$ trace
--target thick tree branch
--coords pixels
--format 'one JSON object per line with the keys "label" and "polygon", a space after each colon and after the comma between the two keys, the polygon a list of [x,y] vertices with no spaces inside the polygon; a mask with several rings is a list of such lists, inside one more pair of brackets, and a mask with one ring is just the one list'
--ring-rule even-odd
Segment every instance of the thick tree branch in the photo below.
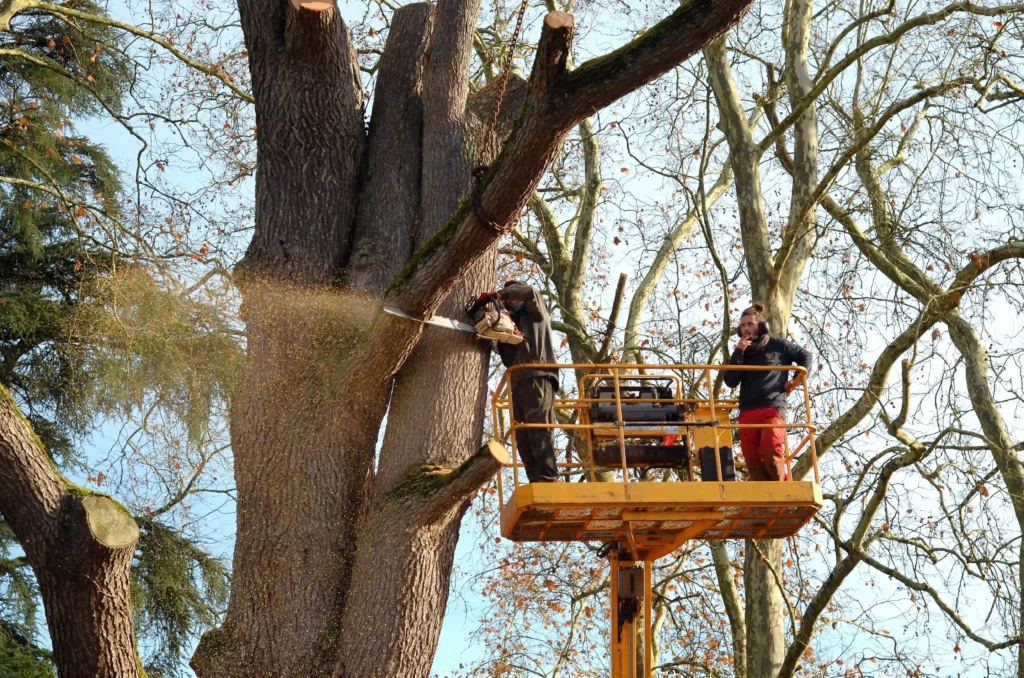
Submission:
{"label": "thick tree branch", "polygon": [[139,676],[139,666],[132,626],[129,572],[139,529],[129,513],[109,498],[73,486],[61,476],[5,387],[0,386],[0,512],[18,538],[35,573],[47,613],[49,635],[52,641],[54,661],[62,678],[110,678]]}
{"label": "thick tree branch", "polygon": [[[350,253],[358,189],[366,140],[363,112],[363,93],[357,55],[344,19],[332,0],[305,2],[298,0],[238,0],[239,14],[247,47],[259,134],[255,172],[256,188],[255,220],[252,237],[235,277],[244,296],[260,282],[318,286],[335,284]],[[259,306],[253,294],[243,303],[243,313]]]}
{"label": "thick tree branch", "polygon": [[951,312],[946,319],[952,340],[965,360],[967,386],[972,405],[986,438],[991,442],[991,452],[1005,484],[1019,523],[1024,525],[1024,466],[1014,451],[1014,445],[988,383],[989,361],[987,349],[977,332],[958,312]]}
{"label": "thick tree branch", "polygon": [[[975,413],[986,437],[990,442],[990,449],[1009,496],[1018,525],[1024,525],[1024,466],[1015,452],[1014,445],[988,382],[989,372],[988,351],[978,332],[956,310],[946,316],[952,340],[965,361],[967,389]],[[1024,621],[1024,601],[1019,601],[1017,607],[1017,622]],[[1024,561],[1017,561],[1017,578],[1024,577]],[[1018,661],[1024,661],[1024,646],[1018,646]],[[1018,547],[1018,555],[1024,555],[1024,544]]]}
{"label": "thick tree branch", "polygon": [[785,74],[791,107],[805,106],[805,113],[795,122],[793,135],[794,151],[794,168],[789,217],[782,245],[776,257],[774,275],[778,288],[777,298],[787,300],[789,308],[809,257],[813,249],[817,229],[816,205],[820,197],[812,192],[818,177],[818,143],[817,110],[813,101],[806,101],[812,86],[808,63],[808,52],[813,4],[812,0],[792,0],[788,3],[789,13],[786,19],[786,63]]}
{"label": "thick tree branch", "polygon": [[901,378],[902,390],[901,409],[896,419],[892,421],[889,427],[891,431],[900,431],[908,419],[911,397],[911,376],[912,362],[905,358],[901,363]]}
{"label": "thick tree branch", "polygon": [[775,275],[767,221],[764,211],[763,198],[760,180],[759,155],[752,137],[732,71],[723,37],[709,44],[703,52],[709,69],[708,77],[718,105],[722,128],[730,148],[730,164],[735,175],[736,194],[739,205],[741,234],[752,292],[755,297],[769,302]]}
{"label": "thick tree branch", "polygon": [[609,357],[613,338],[625,291],[625,286],[627,279],[627,275],[623,272],[619,278],[613,300],[613,304],[605,330],[602,344],[597,355],[597,362],[601,363],[606,362]]}
{"label": "thick tree branch", "polygon": [[628,93],[653,80],[698,52],[710,41],[724,34],[739,21],[751,4],[751,0],[684,0],[676,11],[631,42],[606,55],[583,63],[567,78],[563,91],[575,118],[583,118],[608,105]]}
{"label": "thick tree branch", "polygon": [[[556,216],[548,203],[536,190],[529,200],[529,208],[537,218],[548,254],[549,266],[551,270],[551,278],[557,282],[562,281],[571,265],[571,261]],[[522,245],[529,250],[536,256],[541,254],[534,243],[525,241],[525,237],[516,236]],[[519,233],[517,228],[514,233]]]}
{"label": "thick tree branch", "polygon": [[584,118],[578,126],[581,141],[584,164],[584,183],[581,189],[582,197],[579,208],[574,218],[574,224],[566,231],[573,234],[573,251],[569,274],[565,284],[569,290],[582,290],[587,265],[591,236],[596,219],[597,205],[601,189],[600,158],[597,137],[589,118]]}
{"label": "thick tree branch", "polygon": [[[872,165],[870,151],[864,145],[857,153],[857,171],[868,192],[872,208],[872,217],[881,242],[880,251],[890,265],[884,272],[889,276],[892,269],[913,280],[913,284],[901,286],[927,305],[949,304],[943,319],[947,322],[954,344],[965,360],[967,386],[973,409],[979,420],[1008,493],[1018,525],[1024,523],[1024,468],[1013,449],[1014,445],[996,405],[988,381],[988,352],[978,333],[961,316],[958,309],[961,298],[976,278],[989,268],[1009,258],[1024,257],[1024,242],[1012,241],[990,251],[971,255],[969,265],[958,271],[948,291],[941,293],[938,284],[908,258],[899,245],[888,214],[889,208],[876,170]],[[896,422],[890,422],[889,431],[901,439],[907,435],[898,428],[904,419],[909,381],[908,367],[904,365],[904,408]],[[987,644],[969,630],[929,587],[929,593],[950,617],[976,641]],[[1024,619],[1024,604],[1018,604],[1017,619]],[[1018,659],[1024,662],[1024,646],[1018,646]],[[863,130],[863,119],[855,113],[855,123]],[[1018,576],[1024,576],[1024,563],[1018,563]],[[900,277],[891,276],[898,286]],[[866,253],[877,254],[877,250],[869,249]]]}
{"label": "thick tree branch", "polygon": [[427,115],[437,120],[453,122],[461,119],[465,111],[469,93],[469,63],[472,55],[477,16],[479,11],[479,0],[439,0],[434,11],[433,33],[427,57],[427,64],[424,76],[424,96]]}
{"label": "thick tree branch", "polygon": [[[496,128],[496,135],[498,140],[504,139],[510,132],[516,120],[519,116],[529,88],[528,83],[516,73],[510,73],[502,101]],[[490,125],[496,103],[500,84],[500,80],[494,80],[485,87],[477,91],[470,96],[467,103],[467,110],[478,122],[480,126]]]}
{"label": "thick tree branch", "polygon": [[[531,84],[522,116],[510,139],[482,182],[479,198],[464,201],[445,226],[420,248],[392,284],[389,296],[409,313],[420,314],[432,310],[465,269],[492,244],[509,227],[529,198],[566,132],[574,121],[554,116],[548,107],[552,86],[564,72],[573,28],[572,17],[554,12],[546,18],[531,78]],[[502,231],[496,231],[493,225],[501,225]]]}
{"label": "thick tree branch", "polygon": [[413,3],[394,12],[384,52],[378,63],[379,72],[369,130],[366,165],[374,170],[365,174],[354,227],[354,250],[346,268],[349,286],[356,291],[377,295],[383,292],[390,281],[408,259],[413,249],[412,228],[394,228],[396,224],[413,224],[417,217],[421,179],[423,110],[421,81],[424,55],[430,34],[431,9],[429,3]]}
{"label": "thick tree branch", "polygon": [[22,544],[30,558],[37,559],[43,555],[46,544],[38,538],[43,535],[39,527],[56,513],[65,496],[66,488],[62,478],[15,404],[6,388],[0,386],[0,501],[0,511],[16,534],[23,535]]}
{"label": "thick tree branch", "polygon": [[1011,259],[1019,259],[1024,258],[1024,240],[1011,240],[1010,242],[985,252],[975,253],[971,256],[969,264],[957,272],[953,282],[949,287],[949,292],[959,297],[971,286],[976,279],[989,269],[1002,262]]}
{"label": "thick tree branch", "polygon": [[418,523],[428,524],[448,513],[451,509],[469,498],[504,465],[510,463],[509,453],[501,443],[493,440],[480,447],[479,451],[456,468],[422,467],[413,470],[388,492],[387,499],[411,504],[411,509],[416,512]]}
{"label": "thick tree branch", "polygon": [[565,241],[572,241],[572,256],[562,276],[554,280],[559,296],[563,319],[576,328],[576,332],[569,335],[569,345],[574,363],[600,361],[597,350],[591,341],[579,342],[576,336],[586,336],[588,332],[582,297],[583,284],[590,248],[590,240],[595,221],[601,185],[600,168],[600,152],[597,137],[588,117],[578,125],[584,164],[584,181],[580,188],[581,199],[577,211],[565,232]]}
{"label": "thick tree branch", "polygon": [[[294,61],[315,67],[326,61],[334,59],[332,52],[344,47],[345,41],[339,41],[333,31],[341,21],[340,14],[334,0],[289,0],[286,18],[285,39],[286,52]],[[357,63],[356,59],[350,59],[353,64]]]}

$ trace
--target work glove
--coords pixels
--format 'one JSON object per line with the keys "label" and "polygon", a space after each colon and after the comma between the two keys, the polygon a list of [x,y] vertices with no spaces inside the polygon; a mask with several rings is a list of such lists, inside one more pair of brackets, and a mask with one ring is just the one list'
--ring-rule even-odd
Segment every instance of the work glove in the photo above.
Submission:
{"label": "work glove", "polygon": [[500,293],[493,291],[487,291],[480,294],[477,299],[477,303],[485,303],[490,300],[500,300]]}

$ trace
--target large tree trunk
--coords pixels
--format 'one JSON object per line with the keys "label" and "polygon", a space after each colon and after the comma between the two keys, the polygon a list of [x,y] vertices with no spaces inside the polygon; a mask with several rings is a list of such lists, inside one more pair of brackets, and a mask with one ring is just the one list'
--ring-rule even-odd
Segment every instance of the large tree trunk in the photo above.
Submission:
{"label": "large tree trunk", "polygon": [[[588,115],[669,69],[736,22],[751,0],[693,0],[628,47],[567,73],[573,27],[572,17],[554,11],[544,21],[529,85],[510,83],[497,138],[509,137],[479,186],[471,186],[471,167],[491,160],[498,148],[486,130],[495,97],[490,89],[468,98],[469,56],[480,0],[443,0],[434,7],[419,3],[397,10],[382,62],[368,140],[361,125],[362,92],[347,30],[332,3],[284,4],[269,0],[240,0],[240,13],[252,70],[259,136],[256,230],[239,276],[250,352],[232,407],[232,436],[238,492],[238,521],[231,602],[224,626],[205,635],[192,662],[200,676],[427,676],[442,623],[459,523],[473,493],[497,470],[502,452],[481,447],[487,352],[472,339],[379,313],[380,297],[412,314],[457,314],[467,294],[494,285],[493,246],[511,228],[568,130]],[[375,466],[375,443],[386,412],[388,428]]]}
{"label": "large tree trunk", "polygon": [[[449,583],[461,519],[473,495],[465,495],[456,505],[435,512],[425,507],[411,512],[403,501],[402,480],[419,468],[456,468],[479,445],[483,432],[489,347],[471,335],[429,326],[396,377],[388,413],[388,423],[365,521],[361,526],[351,595],[345,607],[344,627],[355,628],[373,619],[373,633],[344,636],[336,675],[394,675],[427,676],[431,667],[449,593]],[[434,28],[423,76],[423,106],[422,199],[411,242],[418,248],[439,230],[470,190],[472,167],[489,164],[495,152],[486,129],[468,107],[469,57],[479,4],[441,1],[436,7]],[[461,317],[467,297],[495,286],[494,252],[477,260],[437,311],[446,317]],[[380,620],[380,610],[393,611]],[[507,132],[507,114],[500,128]]]}
{"label": "large tree trunk", "polygon": [[232,594],[225,626],[204,638],[194,662],[202,675],[316,676],[328,673],[338,632],[338,616],[350,570],[362,492],[373,461],[374,425],[387,403],[378,393],[338,393],[335,372],[344,355],[356,304],[339,296],[332,287],[349,249],[364,142],[361,83],[345,25],[337,9],[330,3],[242,2],[239,6],[252,71],[258,131],[255,234],[240,268],[248,347],[246,366],[232,403],[231,426],[238,508]]}
{"label": "large tree trunk", "polygon": [[[710,84],[718,104],[722,127],[728,143],[740,210],[741,231],[752,297],[766,304],[769,323],[777,335],[786,336],[796,291],[812,249],[816,234],[815,206],[812,195],[817,184],[818,147],[817,114],[812,102],[794,124],[794,171],[789,220],[777,257],[772,255],[768,226],[764,212],[759,167],[762,150],[754,141],[731,70],[724,37],[705,48]],[[733,629],[746,625],[746,674],[750,676],[775,676],[782,664],[785,652],[782,591],[779,580],[782,576],[782,542],[777,540],[757,540],[746,543],[744,577],[746,600],[746,619],[740,619],[738,610],[726,605]],[[797,108],[809,97],[812,85],[807,56],[813,0],[793,0],[787,3],[787,14],[784,19],[783,44],[786,54],[786,75],[792,108]]]}
{"label": "large tree trunk", "polygon": [[[764,211],[759,169],[760,151],[752,136],[731,71],[724,38],[719,38],[704,50],[709,69],[709,79],[719,108],[721,124],[730,148],[730,158],[735,178],[745,256],[752,296],[767,303],[769,324],[784,336],[792,300],[785,304],[776,303],[774,265],[770,244],[768,227]],[[746,626],[746,676],[773,676],[781,665],[784,654],[784,642],[782,626],[782,593],[770,574],[772,567],[778,572],[781,564],[781,542],[773,540],[748,540],[745,547],[744,579],[746,607],[744,618],[740,619],[737,608],[726,606],[732,627]]]}
{"label": "large tree trunk", "polygon": [[133,636],[130,587],[130,568],[140,530],[127,510],[108,498],[72,485],[61,476],[4,387],[0,385],[0,512],[17,536],[35,573],[45,608],[54,660],[61,678],[134,678],[140,674],[140,664]]}

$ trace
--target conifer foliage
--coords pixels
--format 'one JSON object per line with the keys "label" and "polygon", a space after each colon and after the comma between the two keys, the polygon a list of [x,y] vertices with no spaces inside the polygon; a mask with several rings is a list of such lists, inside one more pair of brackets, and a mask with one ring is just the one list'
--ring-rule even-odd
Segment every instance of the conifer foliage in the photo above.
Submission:
{"label": "conifer foliage", "polygon": [[[239,349],[220,316],[165,283],[166,266],[138,235],[138,215],[126,215],[121,173],[105,147],[81,132],[92,116],[118,116],[132,80],[132,61],[115,30],[95,22],[81,23],[32,9],[17,15],[0,35],[0,387],[7,388],[55,465],[66,474],[82,468],[76,452],[85,436],[107,417],[129,418],[143,408],[167,413],[166,421],[179,421],[189,445],[206,441],[213,400],[225,400]],[[132,596],[142,660],[151,675],[177,675],[190,639],[215,623],[226,596],[227,571],[221,563],[157,518],[137,518],[141,531],[133,572]],[[0,519],[0,675],[32,678],[57,675],[43,619],[39,588],[30,563],[9,525]],[[105,10],[86,0],[76,0],[61,6],[103,18]]]}
{"label": "conifer foliage", "polygon": [[[37,435],[54,458],[66,464],[73,459],[72,436],[83,429],[84,420],[75,403],[83,384],[75,375],[74,343],[69,334],[77,308],[87,301],[82,292],[96,277],[110,270],[113,260],[109,241],[105,246],[89,226],[117,217],[118,174],[105,149],[72,133],[72,118],[99,110],[98,97],[67,76],[86,81],[105,101],[118,102],[127,74],[123,58],[98,50],[99,38],[110,44],[112,36],[83,33],[49,15],[19,16],[8,33],[0,34],[3,47],[0,57],[0,240],[0,382],[16,397]],[[41,608],[30,568],[7,524],[0,522],[0,674],[26,676],[54,676],[49,652],[39,645]]]}

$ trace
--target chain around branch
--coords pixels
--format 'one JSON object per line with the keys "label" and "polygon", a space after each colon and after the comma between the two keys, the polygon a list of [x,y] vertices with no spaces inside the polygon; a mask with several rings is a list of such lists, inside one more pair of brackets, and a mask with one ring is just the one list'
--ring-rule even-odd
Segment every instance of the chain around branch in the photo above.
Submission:
{"label": "chain around branch", "polygon": [[492,138],[496,133],[497,123],[508,81],[516,48],[520,37],[523,21],[529,0],[523,0],[520,6],[515,27],[506,57],[503,71],[497,95],[490,126],[490,134]]}

